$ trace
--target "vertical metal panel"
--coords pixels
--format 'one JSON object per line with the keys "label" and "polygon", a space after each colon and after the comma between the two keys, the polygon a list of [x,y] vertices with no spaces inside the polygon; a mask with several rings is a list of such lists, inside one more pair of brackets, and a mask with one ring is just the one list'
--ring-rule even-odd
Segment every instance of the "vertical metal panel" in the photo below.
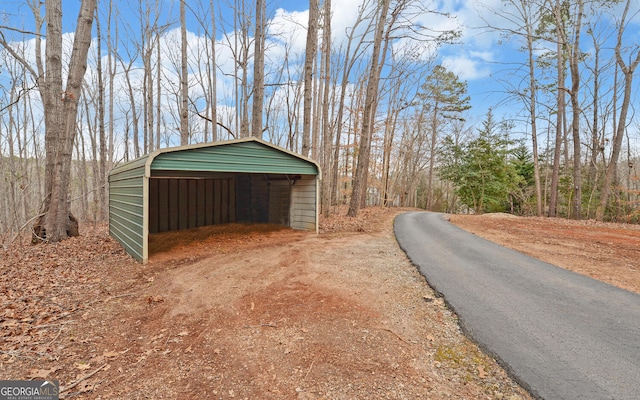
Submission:
{"label": "vertical metal panel", "polygon": [[248,222],[255,223],[269,223],[269,191],[270,187],[269,183],[264,175],[253,174],[251,177],[251,220]]}
{"label": "vertical metal panel", "polygon": [[229,189],[232,179],[172,178],[150,178],[149,202],[150,216],[149,233],[158,233],[173,230],[188,229],[215,224],[232,222],[235,218],[235,193]]}
{"label": "vertical metal panel", "polygon": [[251,222],[251,177],[247,174],[240,174],[235,179],[236,187],[236,209],[237,221],[243,223],[247,223]]}
{"label": "vertical metal panel", "polygon": [[221,205],[222,201],[222,189],[221,189],[223,181],[219,180],[214,180],[214,194],[213,192],[214,198],[214,219],[213,224],[220,224],[222,221],[222,209]]}
{"label": "vertical metal panel", "polygon": [[178,228],[179,230],[188,228],[188,221],[189,209],[188,211],[189,203],[188,205],[189,194],[188,181],[180,179],[182,180],[178,180],[179,187],[178,198]]}
{"label": "vertical metal panel", "polygon": [[153,179],[149,181],[149,233],[155,233],[159,231],[159,216],[160,212],[159,208],[159,180]]}
{"label": "vertical metal panel", "polygon": [[[159,221],[158,226],[158,232],[165,232],[169,230],[169,217],[170,213],[169,202],[169,181],[166,179],[158,179],[158,192],[159,208],[157,217]],[[150,228],[150,232],[154,233]]]}
{"label": "vertical metal panel", "polygon": [[277,224],[285,226],[289,226],[289,214],[291,199],[291,182],[288,180],[276,180],[271,182],[269,204],[269,223]]}
{"label": "vertical metal panel", "polygon": [[232,204],[235,206],[235,203],[232,203],[232,197],[235,198],[232,194],[230,189],[231,189],[230,185],[228,180],[223,180],[221,183],[221,197],[220,201],[221,213],[222,217],[221,219],[221,223],[227,223],[231,222],[231,214],[230,210]]}
{"label": "vertical metal panel", "polygon": [[187,207],[188,213],[187,228],[192,228],[197,227],[197,184],[195,180],[187,180],[188,186],[188,202]]}
{"label": "vertical metal panel", "polygon": [[214,212],[215,214],[214,205],[214,190],[213,192],[214,184],[214,180],[205,180],[205,193],[204,206],[206,211],[205,216],[205,225],[212,225],[214,222]]}
{"label": "vertical metal panel", "polygon": [[205,180],[196,180],[196,216],[196,226],[199,227],[205,226],[206,215],[207,211],[205,207]]}
{"label": "vertical metal panel", "polygon": [[169,220],[169,230],[171,231],[179,229],[179,181],[172,179],[168,180],[169,188],[169,210],[168,214]]}
{"label": "vertical metal panel", "polygon": [[234,179],[228,179],[227,182],[228,203],[227,206],[228,214],[228,218],[227,223],[233,223],[237,222],[237,218],[236,209],[237,205],[236,200],[236,193],[235,184],[236,184]]}
{"label": "vertical metal panel", "polygon": [[291,219],[290,226],[295,229],[308,230],[316,230],[317,226],[317,186],[315,176],[303,176],[302,179],[296,181],[292,187],[291,196]]}
{"label": "vertical metal panel", "polygon": [[119,242],[131,256],[140,261],[145,261],[144,248],[144,164],[132,164],[130,168],[122,168],[118,174],[109,175],[109,234]]}

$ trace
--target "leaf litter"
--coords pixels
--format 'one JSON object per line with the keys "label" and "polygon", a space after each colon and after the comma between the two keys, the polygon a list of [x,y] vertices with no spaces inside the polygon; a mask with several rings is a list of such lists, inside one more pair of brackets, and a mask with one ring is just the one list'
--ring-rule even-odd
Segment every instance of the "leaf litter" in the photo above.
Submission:
{"label": "leaf litter", "polygon": [[320,235],[271,226],[249,226],[238,224],[152,236],[155,248],[148,265],[136,264],[108,234],[106,225],[82,226],[82,236],[52,245],[13,244],[0,254],[0,375],[12,379],[60,379],[63,398],[109,399],[187,399],[204,396],[210,398],[314,399],[420,398],[443,399],[529,399],[527,393],[490,357],[484,354],[461,333],[455,316],[404,256],[392,235],[392,219],[402,210],[367,208],[356,218],[343,217],[345,209],[323,220]]}

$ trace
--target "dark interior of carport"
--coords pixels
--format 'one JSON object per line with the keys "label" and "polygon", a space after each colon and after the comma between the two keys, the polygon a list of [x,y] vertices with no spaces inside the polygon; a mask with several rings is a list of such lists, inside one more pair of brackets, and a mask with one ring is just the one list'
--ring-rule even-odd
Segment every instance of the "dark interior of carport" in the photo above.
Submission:
{"label": "dark interior of carport", "polygon": [[153,171],[149,181],[149,234],[227,223],[268,223],[289,226],[291,194],[292,187],[301,175],[254,173],[223,173],[190,171],[186,177],[184,171]]}

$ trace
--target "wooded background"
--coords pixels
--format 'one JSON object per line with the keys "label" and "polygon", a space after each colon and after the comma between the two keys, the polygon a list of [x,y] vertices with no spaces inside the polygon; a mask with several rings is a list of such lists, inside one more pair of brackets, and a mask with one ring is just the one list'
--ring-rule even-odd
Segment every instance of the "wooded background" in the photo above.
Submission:
{"label": "wooded background", "polygon": [[[517,214],[639,222],[637,86],[632,79],[640,59],[637,30],[639,20],[632,1],[505,0],[498,10],[482,4],[478,12],[493,15],[483,30],[500,33],[505,42],[518,43],[520,52],[505,66],[513,79],[494,83],[504,97],[494,107],[509,105],[509,112],[498,116],[491,108],[481,116],[473,115],[467,85],[441,63],[437,49],[459,42],[460,29],[442,30],[416,22],[426,15],[444,25],[456,15],[441,14],[430,3],[419,0],[363,0],[351,26],[339,35],[332,31],[332,17],[341,11],[331,0],[309,0],[309,13],[291,13],[288,17],[302,27],[299,31],[285,31],[277,22],[281,11],[268,0],[180,1],[176,13],[171,2],[141,0],[130,2],[83,0],[77,26],[61,26],[59,42],[54,43],[53,13],[60,0],[24,1],[21,10],[31,16],[28,22],[6,11],[0,24],[0,241],[9,241],[49,209],[42,206],[52,194],[46,183],[57,142],[51,139],[52,113],[52,93],[78,109],[70,135],[69,157],[70,178],[64,196],[73,214],[82,222],[101,222],[107,220],[107,175],[114,166],[168,146],[226,140],[253,135],[318,161],[323,170],[322,212],[327,214],[348,203],[350,216],[365,206],[412,206],[447,212],[512,212]],[[74,59],[84,8],[92,37],[86,58]],[[58,58],[62,67],[59,89],[46,89],[44,82],[52,83],[50,63]],[[87,71],[77,94],[68,87],[84,61]],[[304,46],[295,46],[300,31],[306,39]]]}

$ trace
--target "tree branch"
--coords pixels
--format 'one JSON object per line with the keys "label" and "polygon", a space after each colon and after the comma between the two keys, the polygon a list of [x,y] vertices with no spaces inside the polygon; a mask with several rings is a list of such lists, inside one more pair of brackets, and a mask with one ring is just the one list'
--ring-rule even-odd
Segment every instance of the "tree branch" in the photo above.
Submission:
{"label": "tree branch", "polygon": [[21,56],[7,43],[3,33],[0,30],[0,44],[4,48],[19,62],[24,66],[24,68],[28,70],[36,80],[40,79],[38,74],[25,59]]}
{"label": "tree branch", "polygon": [[218,126],[222,127],[224,129],[235,139],[237,138],[236,134],[229,128],[220,122],[216,121],[214,121],[210,118],[207,116],[202,114],[198,111],[193,100],[189,99],[191,103],[194,107],[195,111],[193,111],[193,113],[203,119],[212,123],[214,123]]}
{"label": "tree branch", "polygon": [[34,84],[34,85],[28,88],[24,89],[21,90],[18,94],[17,98],[12,102],[1,108],[0,107],[0,112],[2,112],[7,109],[18,103],[23,95],[36,88],[38,86]]}
{"label": "tree branch", "polygon": [[27,31],[12,27],[1,25],[0,24],[0,29],[3,29],[12,31],[24,34],[37,36],[45,38],[44,37],[46,36],[42,34],[37,32]]}

